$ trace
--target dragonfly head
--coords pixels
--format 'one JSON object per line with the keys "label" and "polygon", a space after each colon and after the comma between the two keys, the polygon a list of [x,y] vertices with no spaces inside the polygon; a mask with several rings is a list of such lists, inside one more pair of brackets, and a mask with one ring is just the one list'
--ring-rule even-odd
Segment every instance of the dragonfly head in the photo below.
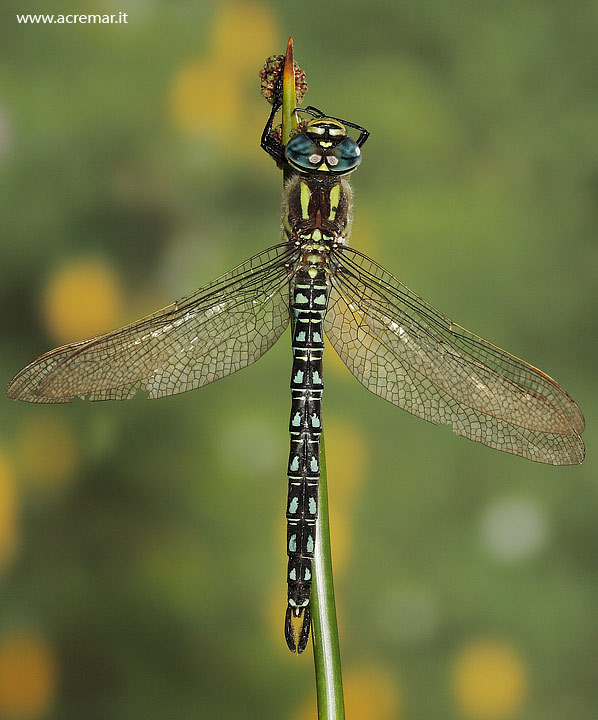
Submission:
{"label": "dragonfly head", "polygon": [[308,122],[303,132],[293,137],[285,147],[285,157],[288,163],[296,170],[303,173],[326,173],[336,175],[342,175],[353,171],[361,163],[361,153],[360,148],[354,140],[348,136],[345,126],[336,119],[321,117],[312,119]]}

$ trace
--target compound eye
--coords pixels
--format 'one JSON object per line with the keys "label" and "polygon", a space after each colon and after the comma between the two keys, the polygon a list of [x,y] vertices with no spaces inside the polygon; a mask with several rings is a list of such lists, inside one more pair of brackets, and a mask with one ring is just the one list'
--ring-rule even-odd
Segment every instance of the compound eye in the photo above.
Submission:
{"label": "compound eye", "polygon": [[291,139],[285,148],[285,157],[289,164],[300,171],[312,172],[323,162],[322,151],[304,132]]}
{"label": "compound eye", "polygon": [[341,174],[350,172],[356,168],[361,162],[361,154],[360,149],[356,142],[351,137],[345,137],[340,143],[333,148],[329,150],[326,157],[326,161],[329,167],[337,174]]}

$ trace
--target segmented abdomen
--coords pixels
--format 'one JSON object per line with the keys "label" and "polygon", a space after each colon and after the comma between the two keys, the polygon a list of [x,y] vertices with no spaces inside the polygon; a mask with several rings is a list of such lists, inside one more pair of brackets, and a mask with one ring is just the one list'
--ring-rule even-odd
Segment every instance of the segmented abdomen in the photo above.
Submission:
{"label": "segmented abdomen", "polygon": [[[318,491],[320,472],[321,398],[323,389],[322,366],[323,342],[323,321],[328,299],[328,288],[324,269],[311,265],[297,272],[291,292],[291,306],[293,314],[293,328],[292,339],[293,361],[291,380],[292,399],[290,421],[290,452],[288,468],[287,536],[288,572],[288,601],[286,631],[287,642],[291,650],[301,652],[307,643],[310,617],[309,606],[312,572],[312,560],[315,546]],[[304,618],[297,644],[289,623],[291,616]]]}

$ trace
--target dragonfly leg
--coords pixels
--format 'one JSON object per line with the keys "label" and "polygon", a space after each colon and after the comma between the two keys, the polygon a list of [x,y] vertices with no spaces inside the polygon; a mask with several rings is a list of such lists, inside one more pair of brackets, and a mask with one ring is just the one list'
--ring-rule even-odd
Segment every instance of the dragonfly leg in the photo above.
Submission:
{"label": "dragonfly leg", "polygon": [[284,147],[281,142],[275,139],[272,134],[272,130],[274,118],[281,106],[281,103],[276,103],[273,106],[269,119],[263,131],[260,144],[261,148],[273,158],[279,165],[283,164],[285,160],[284,155]]}
{"label": "dragonfly leg", "polygon": [[324,114],[322,111],[315,107],[310,105],[305,108],[298,109],[298,112],[304,112],[316,117],[327,117],[340,122],[346,126],[358,130],[360,133],[358,140],[356,141],[358,146],[361,147],[369,137],[369,132],[365,128],[361,126],[341,118]]}
{"label": "dragonfly leg", "polygon": [[274,119],[276,115],[282,106],[283,88],[282,80],[283,74],[281,72],[274,89],[274,98],[271,112],[262,133],[260,144],[261,148],[266,152],[281,166],[284,162],[284,147],[282,143],[274,138],[272,134]]}

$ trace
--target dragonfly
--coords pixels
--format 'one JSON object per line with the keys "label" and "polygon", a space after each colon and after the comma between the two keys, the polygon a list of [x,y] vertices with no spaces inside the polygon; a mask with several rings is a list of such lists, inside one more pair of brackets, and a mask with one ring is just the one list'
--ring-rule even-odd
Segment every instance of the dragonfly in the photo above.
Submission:
{"label": "dragonfly", "polygon": [[266,353],[291,324],[292,361],[286,545],[288,598],[284,622],[285,639],[291,652],[303,653],[310,635],[310,597],[315,544],[322,426],[323,358],[325,336],[356,379],[371,392],[414,415],[432,423],[447,425],[458,435],[508,453],[551,465],[575,465],[584,459],[584,419],[579,407],[558,383],[542,371],[463,328],[434,308],[373,260],[349,245],[353,201],[348,176],[360,165],[368,131],[357,124],[331,116],[310,105],[296,111],[302,119],[294,136],[285,145],[272,127],[282,100],[276,96],[261,138],[261,147],[288,173],[283,195],[281,242],[261,252],[196,291],[123,328],[49,351],[20,371],[7,387],[10,398],[37,403],[63,403],[78,397],[94,401],[127,399],[142,391],[149,399],[178,394],[206,385],[249,366]]}

